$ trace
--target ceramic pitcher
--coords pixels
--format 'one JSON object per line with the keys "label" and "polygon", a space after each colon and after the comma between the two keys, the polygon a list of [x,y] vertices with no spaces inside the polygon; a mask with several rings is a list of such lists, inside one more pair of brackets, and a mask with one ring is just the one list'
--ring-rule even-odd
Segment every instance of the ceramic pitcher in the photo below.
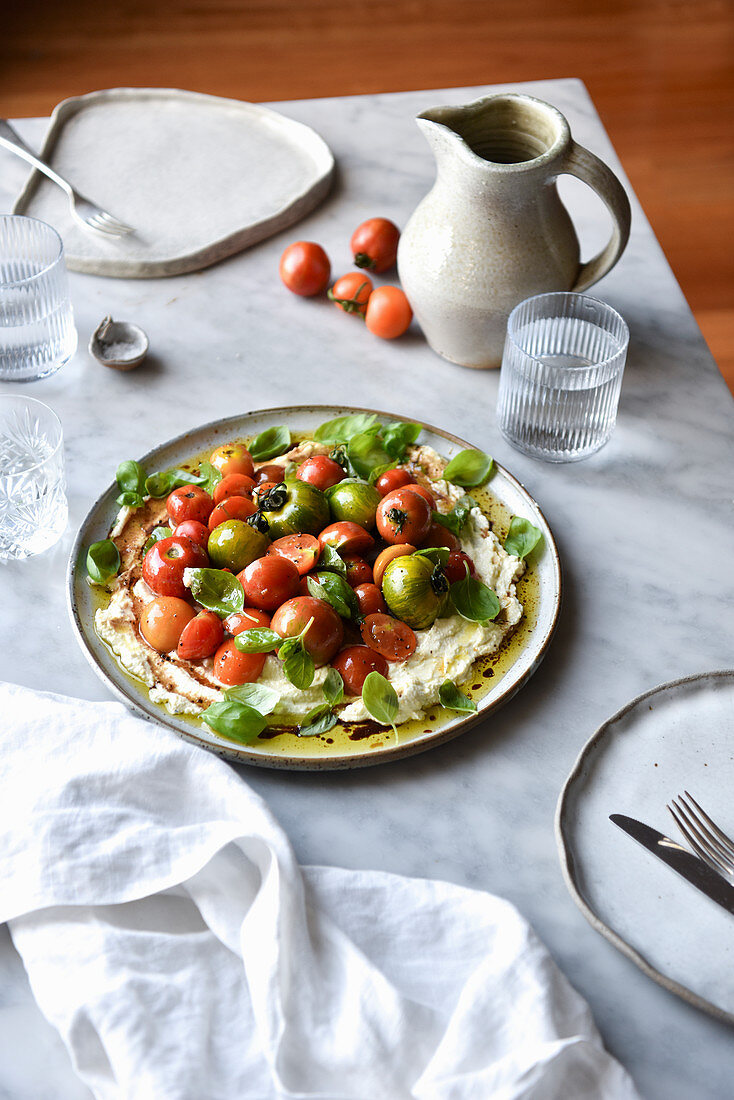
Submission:
{"label": "ceramic pitcher", "polygon": [[[400,238],[398,268],[401,282],[431,348],[448,360],[469,367],[484,368],[500,366],[508,314],[516,304],[531,295],[550,291],[585,290],[609,271],[621,256],[629,237],[630,205],[619,180],[603,162],[572,139],[567,120],[556,108],[534,97],[516,93],[492,95],[461,107],[439,107],[420,114],[417,120],[435,155],[437,167],[436,183],[414,212]],[[613,221],[612,237],[604,249],[591,260],[581,265],[578,239],[570,218],[557,193],[556,180],[563,173],[575,176],[593,188],[606,204]]]}

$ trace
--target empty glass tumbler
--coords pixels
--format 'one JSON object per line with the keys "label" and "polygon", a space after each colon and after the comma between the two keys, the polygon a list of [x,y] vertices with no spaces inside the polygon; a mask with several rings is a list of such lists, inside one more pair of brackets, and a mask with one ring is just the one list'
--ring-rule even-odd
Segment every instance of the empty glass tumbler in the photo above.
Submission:
{"label": "empty glass tumbler", "polygon": [[499,428],[511,444],[528,455],[555,462],[581,460],[607,444],[615,425],[629,338],[627,323],[614,309],[594,298],[570,292],[541,294],[521,302],[509,316],[499,384],[497,415]]}
{"label": "empty glass tumbler", "polygon": [[32,381],[54,373],[74,354],[77,343],[61,238],[52,227],[39,220],[15,215],[0,215],[0,380],[21,382]]}
{"label": "empty glass tumbler", "polygon": [[0,396],[0,561],[26,557],[40,553],[56,543],[65,530],[68,515],[65,485],[62,426],[58,418],[52,410],[36,399],[4,394]]}

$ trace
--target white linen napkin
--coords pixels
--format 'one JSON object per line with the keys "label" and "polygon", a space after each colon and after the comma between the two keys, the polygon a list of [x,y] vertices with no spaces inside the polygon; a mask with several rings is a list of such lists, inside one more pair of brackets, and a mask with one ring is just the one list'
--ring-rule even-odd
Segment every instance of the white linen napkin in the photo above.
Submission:
{"label": "white linen napkin", "polygon": [[636,1091],[624,1070],[604,1051],[585,1002],[574,992],[523,919],[509,903],[482,892],[377,872],[298,866],[287,839],[262,801],[226,763],[112,703],[89,703],[0,684],[3,746],[0,761],[0,921],[8,921],[40,1009],[62,1034],[78,1073],[99,1100],[313,1100],[489,1100],[569,1100],[633,1100]]}

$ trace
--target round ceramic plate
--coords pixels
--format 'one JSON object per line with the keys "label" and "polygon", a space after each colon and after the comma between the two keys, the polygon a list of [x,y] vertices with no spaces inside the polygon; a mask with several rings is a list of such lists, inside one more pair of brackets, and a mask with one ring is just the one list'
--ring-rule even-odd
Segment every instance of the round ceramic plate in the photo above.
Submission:
{"label": "round ceramic plate", "polygon": [[[502,705],[528,680],[544,656],[558,618],[561,599],[560,562],[550,529],[538,506],[521,485],[501,467],[496,467],[486,488],[493,502],[487,509],[499,534],[514,514],[528,519],[543,532],[542,548],[534,550],[517,592],[527,610],[523,623],[500,655],[478,667],[477,712],[466,718],[438,707],[420,721],[402,723],[397,736],[391,731],[337,725],[322,737],[299,738],[290,732],[242,746],[218,736],[197,718],[170,714],[163,706],[150,702],[146,686],[126,673],[94,630],[94,615],[100,599],[99,591],[87,583],[85,564],[87,546],[107,537],[119,509],[114,501],[119,491],[114,483],[95,503],[80,528],[70,558],[67,585],[70,614],[80,644],[95,671],[120,698],[141,716],[167,726],[185,739],[241,763],[288,769],[331,769],[363,766],[414,754],[454,737]],[[301,406],[263,410],[214,422],[157,447],[139,460],[147,471],[170,469],[226,442],[253,436],[267,427],[284,423],[294,434],[308,434],[328,419],[354,412],[376,412],[382,420],[400,419],[391,413],[328,406]],[[449,457],[472,444],[425,424],[420,440]]]}
{"label": "round ceramic plate", "polygon": [[734,1024],[734,918],[608,821],[612,812],[638,819],[680,842],[681,838],[665,805],[687,789],[726,833],[734,834],[734,753],[731,742],[734,725],[734,671],[719,671],[667,683],[635,699],[601,726],[583,749],[559,798],[556,820],[556,833],[563,873],[572,896],[591,924],[654,980],[691,1003]]}

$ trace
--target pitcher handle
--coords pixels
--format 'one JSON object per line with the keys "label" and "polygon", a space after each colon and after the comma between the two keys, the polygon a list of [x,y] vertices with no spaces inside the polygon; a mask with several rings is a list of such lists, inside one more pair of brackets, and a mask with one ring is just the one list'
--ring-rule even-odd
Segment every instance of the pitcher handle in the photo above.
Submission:
{"label": "pitcher handle", "polygon": [[576,280],[570,289],[574,291],[583,291],[598,281],[617,263],[625,248],[629,238],[631,215],[629,200],[619,180],[604,162],[572,140],[563,164],[562,172],[576,177],[593,189],[604,202],[611,215],[614,224],[611,237],[605,248],[589,261],[580,265]]}

